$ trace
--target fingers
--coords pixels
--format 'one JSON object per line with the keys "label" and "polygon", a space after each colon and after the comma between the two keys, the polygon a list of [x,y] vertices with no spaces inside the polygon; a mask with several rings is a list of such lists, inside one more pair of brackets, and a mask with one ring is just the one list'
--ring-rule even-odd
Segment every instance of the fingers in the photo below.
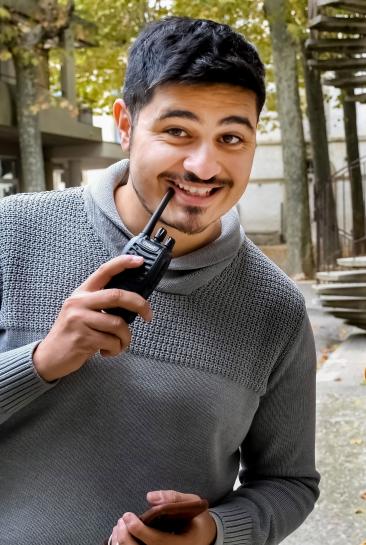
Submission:
{"label": "fingers", "polygon": [[143,258],[138,256],[126,255],[121,255],[103,264],[84,281],[79,288],[83,291],[95,291],[103,289],[112,278],[112,277],[126,269],[140,267],[143,263]]}
{"label": "fingers", "polygon": [[149,302],[140,295],[134,292],[114,288],[92,292],[79,291],[79,289],[75,292],[65,301],[64,306],[69,308],[71,312],[73,308],[78,309],[83,308],[95,310],[102,310],[110,308],[123,308],[139,314],[145,321],[150,321],[152,318],[152,311]]}
{"label": "fingers", "polygon": [[202,499],[198,495],[178,492],[173,490],[163,490],[159,491],[152,491],[147,493],[147,499],[150,505],[157,505],[167,503],[172,503],[188,501],[198,500]]}
{"label": "fingers", "polygon": [[159,545],[164,539],[169,538],[169,534],[152,529],[145,525],[137,516],[132,513],[125,513],[121,519],[120,518],[117,524],[117,540],[116,545],[132,545],[144,543],[151,545]]}
{"label": "fingers", "polygon": [[117,524],[113,529],[111,543],[113,545],[141,545],[141,540],[140,542],[135,539],[133,535],[130,534],[128,530],[125,522],[123,518],[120,518],[117,523]]}
{"label": "fingers", "polygon": [[106,334],[106,333],[103,334],[96,332],[93,341],[95,344],[95,348],[94,352],[100,351],[100,354],[107,357],[116,356],[119,354],[129,346],[131,339],[131,334],[127,332],[124,339],[118,336]]}

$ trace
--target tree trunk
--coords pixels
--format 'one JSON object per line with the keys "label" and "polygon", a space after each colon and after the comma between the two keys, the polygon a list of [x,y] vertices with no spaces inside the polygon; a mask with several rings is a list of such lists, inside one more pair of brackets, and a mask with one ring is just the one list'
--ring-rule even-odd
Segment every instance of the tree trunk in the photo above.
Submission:
{"label": "tree trunk", "polygon": [[[347,101],[345,95],[343,99],[344,121],[347,156],[350,180],[352,209],[353,217],[353,232],[354,250],[356,255],[365,252],[365,241],[360,239],[365,238],[365,211],[362,181],[362,177],[359,160],[359,155],[356,106],[355,102]],[[347,94],[354,94],[353,90]]]}
{"label": "tree trunk", "polygon": [[314,262],[312,249],[306,162],[306,152],[298,88],[297,61],[296,54],[298,49],[288,29],[286,20],[287,6],[286,0],[264,0],[264,7],[270,26],[277,95],[277,102],[282,138],[282,147],[287,196],[286,229],[286,234],[288,249],[288,269],[291,275],[298,275],[304,273],[306,277],[313,277],[314,271]]}
{"label": "tree trunk", "polygon": [[46,188],[42,144],[38,113],[35,111],[37,98],[37,67],[30,63],[26,64],[17,55],[13,56],[16,72],[16,103],[20,151],[21,159],[22,183],[21,190],[27,192],[33,192],[44,191]]}
{"label": "tree trunk", "polygon": [[311,146],[314,166],[315,186],[316,195],[314,201],[317,229],[317,267],[320,268],[335,265],[336,258],[340,257],[340,248],[336,210],[336,206],[331,179],[331,173],[323,95],[319,71],[308,67],[306,51],[303,47],[303,59],[306,95],[307,99],[307,112],[310,126]]}

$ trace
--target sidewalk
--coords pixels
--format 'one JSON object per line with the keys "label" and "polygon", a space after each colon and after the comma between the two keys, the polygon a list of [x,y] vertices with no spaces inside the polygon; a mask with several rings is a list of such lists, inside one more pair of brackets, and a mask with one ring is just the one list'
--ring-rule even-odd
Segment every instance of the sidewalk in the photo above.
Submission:
{"label": "sidewalk", "polygon": [[[364,375],[366,367],[366,332],[356,329],[357,333],[351,334],[331,355],[318,372],[317,379],[317,467],[321,474],[321,496],[313,512],[299,529],[282,543],[286,545],[366,545],[366,383]],[[365,493],[365,499],[361,498],[361,493]]]}

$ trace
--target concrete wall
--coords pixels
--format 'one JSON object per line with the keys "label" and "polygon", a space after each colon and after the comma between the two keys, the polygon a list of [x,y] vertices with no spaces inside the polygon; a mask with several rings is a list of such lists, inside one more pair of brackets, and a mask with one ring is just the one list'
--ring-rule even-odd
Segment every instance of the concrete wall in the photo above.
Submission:
{"label": "concrete wall", "polygon": [[[247,232],[259,235],[279,231],[282,235],[286,216],[285,187],[283,169],[281,135],[278,128],[269,133],[258,133],[258,144],[249,185],[239,204],[239,211],[242,223]],[[336,91],[329,91],[330,95],[329,101],[325,103],[331,165],[333,173],[344,167],[347,162],[343,123],[343,110],[339,107]],[[352,217],[349,184],[339,181],[336,188],[337,210],[340,223],[348,232],[351,228]],[[358,120],[358,127],[360,156],[366,157],[366,104],[357,104]],[[309,188],[311,211],[311,219],[314,215],[313,196],[313,183],[310,176]],[[304,124],[304,131],[307,142],[310,146],[309,128],[306,118]],[[315,226],[313,221],[312,227],[313,237],[315,237]]]}

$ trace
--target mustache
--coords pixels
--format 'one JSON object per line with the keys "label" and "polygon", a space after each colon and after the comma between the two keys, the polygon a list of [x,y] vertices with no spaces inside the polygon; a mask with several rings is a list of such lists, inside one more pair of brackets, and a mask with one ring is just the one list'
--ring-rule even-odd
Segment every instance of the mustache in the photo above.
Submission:
{"label": "mustache", "polygon": [[167,171],[160,175],[160,177],[167,178],[175,182],[186,181],[196,183],[211,185],[215,185],[233,187],[233,181],[230,179],[225,179],[214,176],[209,179],[204,180],[200,178],[193,173],[188,171],[181,175],[171,172]]}

